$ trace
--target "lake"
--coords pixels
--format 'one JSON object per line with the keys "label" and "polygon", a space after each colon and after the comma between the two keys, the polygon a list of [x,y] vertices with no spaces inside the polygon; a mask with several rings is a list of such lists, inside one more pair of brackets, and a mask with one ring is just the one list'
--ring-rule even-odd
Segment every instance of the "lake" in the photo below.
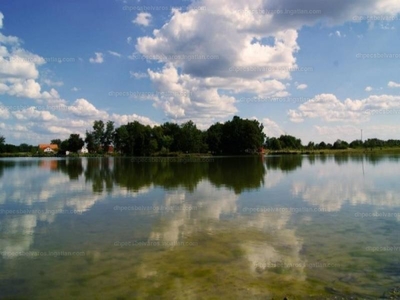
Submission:
{"label": "lake", "polygon": [[0,299],[284,299],[331,299],[355,296],[366,300],[395,294],[400,281],[400,155],[307,156],[289,156],[197,158],[183,160],[159,158],[77,158],[73,159],[37,158],[0,159]]}

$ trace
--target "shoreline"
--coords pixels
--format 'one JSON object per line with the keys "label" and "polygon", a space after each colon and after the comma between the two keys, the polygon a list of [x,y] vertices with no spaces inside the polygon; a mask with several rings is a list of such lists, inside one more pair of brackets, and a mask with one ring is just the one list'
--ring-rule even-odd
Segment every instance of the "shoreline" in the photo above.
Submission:
{"label": "shoreline", "polygon": [[99,158],[108,157],[145,158],[143,157],[160,158],[175,158],[173,159],[182,158],[184,159],[189,158],[234,157],[249,156],[260,156],[283,155],[351,155],[355,154],[359,155],[361,154],[365,155],[376,154],[400,154],[400,148],[396,147],[392,148],[382,148],[369,149],[359,148],[355,149],[351,148],[345,149],[332,149],[310,150],[302,149],[304,150],[266,150],[262,153],[232,154],[220,155],[216,155],[209,153],[193,153],[189,154],[181,153],[158,154],[150,156],[124,156],[117,153],[107,154],[87,154],[59,155],[55,154],[47,155],[40,155],[29,153],[0,153],[0,158],[15,157],[27,157],[46,158],[50,157],[55,158],[66,158],[99,157]]}

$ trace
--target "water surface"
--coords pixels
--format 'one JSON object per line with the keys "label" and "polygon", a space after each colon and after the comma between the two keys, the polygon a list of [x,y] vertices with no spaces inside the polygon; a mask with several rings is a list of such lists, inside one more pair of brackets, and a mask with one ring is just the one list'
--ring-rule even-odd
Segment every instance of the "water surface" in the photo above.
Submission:
{"label": "water surface", "polygon": [[282,299],[286,296],[297,299],[309,298],[322,299],[356,296],[374,300],[400,283],[400,245],[398,233],[400,229],[400,156],[341,156],[287,156],[220,158],[179,162],[162,159],[158,161],[142,161],[118,158],[46,159],[26,158],[0,159],[0,299],[201,299],[242,298],[249,299]]}

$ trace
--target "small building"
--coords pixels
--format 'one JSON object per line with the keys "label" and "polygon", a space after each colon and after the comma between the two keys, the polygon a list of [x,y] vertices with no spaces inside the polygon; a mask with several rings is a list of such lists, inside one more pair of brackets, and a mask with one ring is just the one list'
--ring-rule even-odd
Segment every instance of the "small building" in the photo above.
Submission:
{"label": "small building", "polygon": [[42,150],[45,153],[53,153],[58,152],[59,149],[57,144],[39,144],[38,148],[40,149],[38,150]]}
{"label": "small building", "polygon": [[108,145],[107,153],[114,153],[114,147],[110,145],[109,147]]}
{"label": "small building", "polygon": [[77,152],[80,154],[85,154],[89,153],[88,149],[84,146],[85,147],[81,147],[83,148]]}

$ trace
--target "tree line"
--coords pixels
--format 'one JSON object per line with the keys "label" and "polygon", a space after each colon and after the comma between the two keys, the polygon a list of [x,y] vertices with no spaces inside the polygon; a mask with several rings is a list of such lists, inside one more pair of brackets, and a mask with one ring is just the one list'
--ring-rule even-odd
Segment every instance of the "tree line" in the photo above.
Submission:
{"label": "tree line", "polygon": [[[332,144],[323,142],[318,143],[310,142],[303,146],[301,139],[286,134],[279,137],[267,137],[263,131],[264,127],[259,121],[246,119],[235,116],[231,120],[221,123],[215,123],[206,130],[200,130],[191,120],[180,125],[168,122],[155,126],[144,125],[137,121],[127,123],[118,127],[111,121],[95,120],[91,130],[87,130],[84,137],[74,133],[64,140],[58,139],[51,140],[52,144],[58,144],[60,154],[64,154],[68,151],[77,153],[85,144],[90,154],[103,154],[108,152],[111,146],[115,151],[126,156],[138,156],[167,155],[171,153],[209,153],[217,155],[236,155],[259,152],[263,148],[271,150],[315,150],[359,148],[400,147],[400,140],[391,139],[386,141],[374,138],[363,141],[355,140],[349,143],[339,139]],[[5,143],[5,138],[0,135],[0,152],[7,153],[26,152],[37,153],[37,146],[22,144],[18,146]]]}
{"label": "tree line", "polygon": [[322,142],[318,143],[310,142],[306,145],[303,146],[300,139],[289,135],[282,135],[278,138],[274,137],[267,137],[265,142],[264,147],[271,150],[326,150],[333,149],[331,150],[356,149],[362,149],[387,148],[400,147],[400,140],[388,139],[390,140],[382,140],[375,138],[368,139],[364,141],[360,140],[355,140],[349,143],[340,139],[336,140],[333,144],[329,143]]}
{"label": "tree line", "polygon": [[263,125],[256,120],[242,119],[236,115],[233,119],[224,123],[216,123],[206,130],[202,132],[191,120],[180,125],[168,122],[158,126],[143,125],[137,121],[130,122],[115,129],[113,122],[109,121],[105,123],[101,120],[95,120],[91,131],[87,131],[85,139],[89,152],[94,153],[105,153],[110,146],[116,147],[114,149],[124,155],[131,156],[148,156],[156,154],[167,154],[172,152],[193,153],[232,154],[243,154],[249,152],[256,152],[262,147],[265,140],[265,135],[263,132]]}

